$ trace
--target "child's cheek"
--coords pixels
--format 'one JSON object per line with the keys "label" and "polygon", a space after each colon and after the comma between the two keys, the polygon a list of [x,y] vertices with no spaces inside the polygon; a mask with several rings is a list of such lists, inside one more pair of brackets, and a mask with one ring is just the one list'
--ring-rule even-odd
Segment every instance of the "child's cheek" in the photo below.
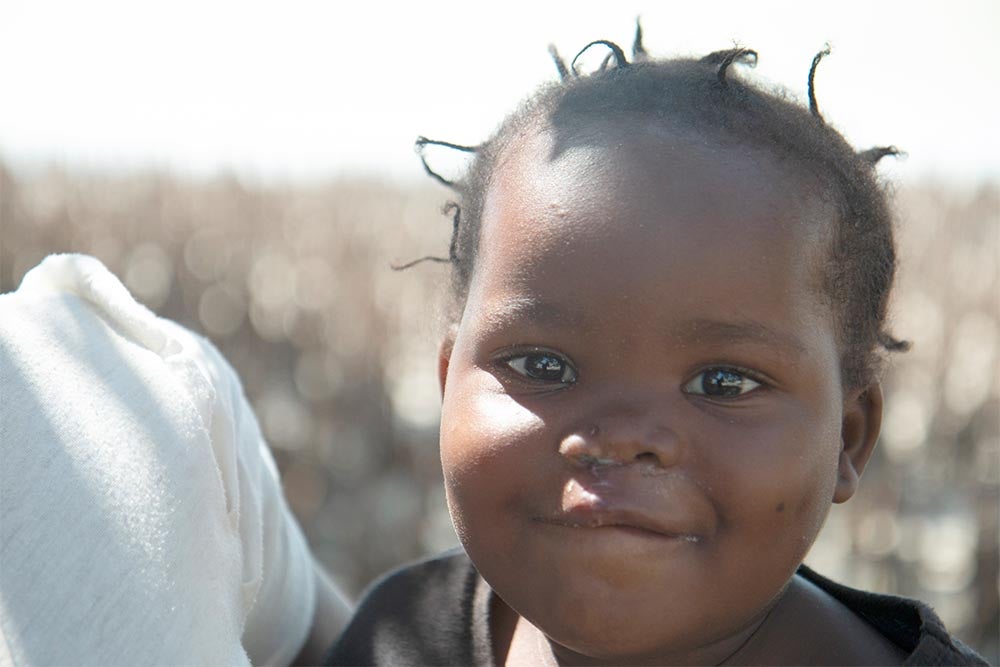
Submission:
{"label": "child's cheek", "polygon": [[[482,371],[458,386],[448,388],[455,393],[447,395],[442,414],[441,455],[445,481],[453,500],[463,505],[452,509],[462,511],[475,495],[478,505],[487,499],[498,504],[513,495],[530,480],[546,459],[547,444],[544,440],[545,424],[537,414],[502,390],[494,377]],[[548,443],[552,449],[548,456],[557,451],[557,444]]]}
{"label": "child's cheek", "polygon": [[462,397],[461,412],[449,415],[449,436],[463,443],[463,456],[493,456],[501,450],[515,446],[526,438],[537,435],[544,425],[539,416],[506,393],[487,387],[469,393]]}
{"label": "child's cheek", "polygon": [[835,415],[809,415],[803,406],[791,403],[770,418],[756,423],[735,424],[728,435],[717,438],[711,466],[712,489],[725,524],[743,529],[765,549],[776,540],[795,545],[804,554],[815,538],[829,510],[836,481],[841,432]]}

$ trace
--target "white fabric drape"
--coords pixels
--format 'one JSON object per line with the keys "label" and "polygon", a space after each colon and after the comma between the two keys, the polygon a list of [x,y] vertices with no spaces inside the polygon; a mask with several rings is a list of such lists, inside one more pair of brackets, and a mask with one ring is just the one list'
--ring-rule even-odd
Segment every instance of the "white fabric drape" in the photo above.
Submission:
{"label": "white fabric drape", "polygon": [[309,630],[315,603],[313,566],[306,542],[283,500],[276,468],[234,371],[207,340],[154,314],[134,300],[123,285],[96,258],[56,254],[28,273],[16,292],[0,296],[0,665],[213,665],[286,664],[296,655]]}

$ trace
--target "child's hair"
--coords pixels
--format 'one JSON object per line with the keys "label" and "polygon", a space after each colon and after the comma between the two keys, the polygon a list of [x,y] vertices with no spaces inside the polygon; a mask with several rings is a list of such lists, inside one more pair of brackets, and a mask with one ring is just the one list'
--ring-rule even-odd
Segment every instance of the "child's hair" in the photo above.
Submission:
{"label": "child's hair", "polygon": [[[832,203],[837,216],[821,284],[831,302],[837,323],[844,386],[861,389],[878,377],[885,351],[903,351],[909,346],[885,331],[888,300],[896,265],[891,215],[886,189],[877,179],[874,166],[882,157],[899,154],[895,147],[877,147],[857,153],[836,130],[825,123],[816,103],[814,77],[818,63],[830,52],[828,46],[814,57],[808,76],[808,108],[790,100],[785,92],[767,90],[732,75],[733,64],[756,65],[757,53],[740,47],[714,52],[702,58],[650,59],[643,45],[641,26],[637,25],[631,63],[617,44],[602,39],[585,46],[568,67],[553,47],[549,48],[562,80],[544,85],[505,120],[487,141],[475,147],[419,137],[416,146],[428,174],[458,192],[458,201],[448,202],[444,211],[452,216],[453,229],[448,258],[426,257],[399,268],[427,260],[451,263],[451,318],[456,321],[461,317],[476,262],[483,204],[495,170],[505,152],[521,137],[533,130],[576,122],[584,118],[602,119],[639,115],[675,129],[692,131],[717,141],[764,148],[778,158],[792,162],[803,173],[803,184],[815,183],[815,194]],[[425,145],[437,145],[475,154],[468,171],[459,180],[447,180],[428,165],[423,152]],[[576,59],[595,44],[611,50],[597,72],[583,76],[576,69]]]}

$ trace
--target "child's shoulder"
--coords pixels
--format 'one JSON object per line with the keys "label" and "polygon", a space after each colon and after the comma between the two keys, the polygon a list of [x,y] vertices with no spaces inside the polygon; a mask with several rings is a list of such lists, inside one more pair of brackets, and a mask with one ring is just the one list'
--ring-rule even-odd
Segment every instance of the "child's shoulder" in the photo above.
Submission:
{"label": "child's shoulder", "polygon": [[334,665],[467,664],[488,664],[492,661],[487,622],[489,590],[462,549],[454,549],[435,557],[405,565],[382,576],[366,590],[350,624],[327,655],[324,663]]}
{"label": "child's shoulder", "polygon": [[[832,581],[802,565],[785,596],[789,601],[784,611],[786,619],[777,626],[805,625],[800,636],[810,637],[813,649],[846,664],[987,665],[981,657],[949,634],[940,619],[928,605],[908,598],[857,590]],[[819,633],[810,633],[820,625]],[[818,616],[820,623],[813,623]]]}

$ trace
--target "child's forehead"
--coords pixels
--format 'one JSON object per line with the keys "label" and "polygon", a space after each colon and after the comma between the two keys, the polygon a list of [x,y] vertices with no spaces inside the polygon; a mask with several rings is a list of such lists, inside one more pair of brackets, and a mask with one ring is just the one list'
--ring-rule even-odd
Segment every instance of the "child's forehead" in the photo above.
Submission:
{"label": "child's forehead", "polygon": [[[815,195],[817,188],[792,165],[784,162],[762,149],[645,119],[620,119],[592,119],[563,126],[544,126],[522,136],[498,165],[484,201],[481,239],[484,245],[503,243],[510,233],[509,224],[520,224],[547,231],[550,238],[564,231],[577,235],[587,233],[587,225],[598,225],[606,233],[622,235],[666,216],[674,220],[690,220],[692,224],[729,226],[731,233],[747,232],[745,212],[753,210],[758,221],[773,221],[769,229],[754,228],[753,233],[785,234],[793,231],[807,238],[827,239],[834,211],[826,201]],[[614,224],[632,219],[638,225]],[[573,227],[562,224],[572,217]]]}
{"label": "child's forehead", "polygon": [[479,255],[471,284],[470,301],[478,312],[515,297],[544,298],[549,304],[576,303],[578,308],[638,309],[650,315],[670,310],[663,298],[664,290],[737,308],[766,305],[775,293],[796,294],[796,307],[827,312],[827,299],[821,298],[828,255],[831,208],[816,198],[803,195],[793,174],[762,151],[721,144],[693,135],[624,132],[612,127],[608,133],[591,132],[559,145],[559,137],[546,130],[524,138],[495,179],[483,210]]}

